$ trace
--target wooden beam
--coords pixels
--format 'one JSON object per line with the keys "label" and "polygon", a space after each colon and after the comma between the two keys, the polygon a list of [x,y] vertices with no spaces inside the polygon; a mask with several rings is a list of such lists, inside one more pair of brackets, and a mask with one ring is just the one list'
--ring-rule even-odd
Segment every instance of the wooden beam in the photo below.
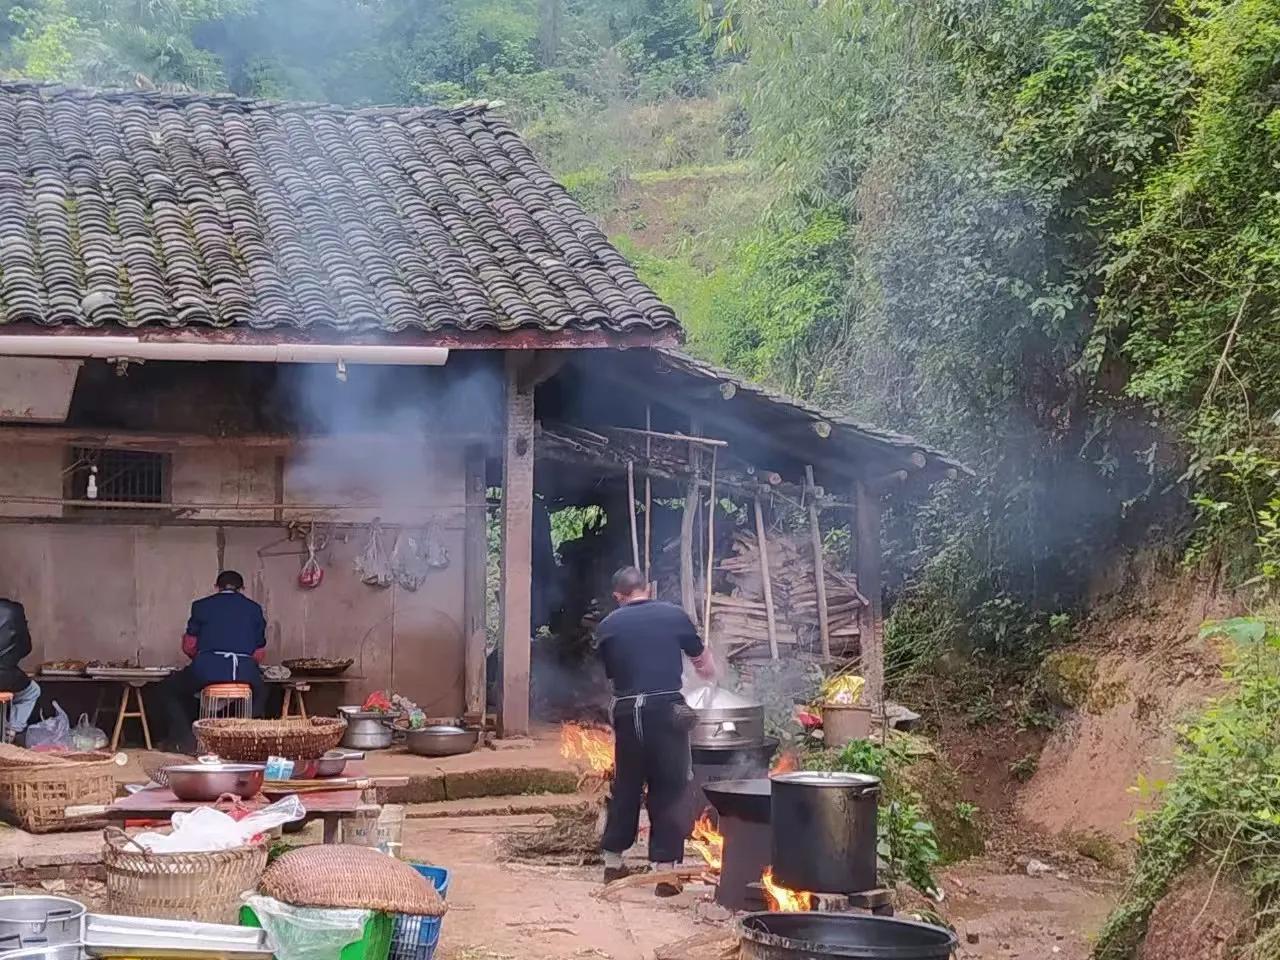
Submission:
{"label": "wooden beam", "polygon": [[[645,473],[644,480],[644,570],[646,581],[654,591],[653,595],[656,599],[656,585],[653,581],[651,573],[652,551],[652,478]],[[646,436],[646,461],[652,457],[652,436]],[[651,406],[646,403],[646,431],[651,430]]]}
{"label": "wooden beam", "polygon": [[520,374],[523,367],[518,353],[506,354],[506,424],[503,466],[501,602],[502,618],[502,685],[501,728],[504,736],[523,736],[529,733],[531,632],[532,536],[534,445],[534,396],[532,390],[520,390]]}
{"label": "wooden beam", "polygon": [[882,580],[880,532],[881,524],[881,503],[878,495],[865,484],[855,483],[853,494],[855,512],[853,528],[856,551],[855,573],[859,590],[869,601],[867,624],[860,637],[861,658],[860,669],[865,681],[868,702],[874,712],[883,713],[883,686],[884,682]]}
{"label": "wooden beam", "polygon": [[486,627],[488,546],[485,453],[483,447],[471,446],[465,451],[464,484],[466,506],[464,524],[464,701],[466,714],[484,714],[486,706],[487,673],[486,668]]}
{"label": "wooden beam", "polygon": [[694,523],[699,495],[699,480],[695,477],[690,482],[687,490],[681,519],[680,556],[681,604],[686,614],[696,626],[698,620],[698,606],[695,591],[693,556],[693,545]]}
{"label": "wooden beam", "polygon": [[629,459],[626,464],[628,511],[630,537],[632,553],[632,565],[639,570],[641,564],[636,505],[636,493],[634,477],[634,463]]}
{"label": "wooden beam", "polygon": [[763,519],[763,513],[760,499],[757,495],[754,500],[754,512],[766,612],[767,631],[772,659],[776,661],[779,657],[777,627],[769,563],[766,531]]}
{"label": "wooden beam", "polygon": [[617,426],[609,428],[618,432],[641,435],[651,438],[657,438],[690,443],[712,448],[729,447],[728,441],[710,438],[690,436],[682,434],[670,433]]}
{"label": "wooden beam", "polygon": [[500,331],[492,329],[383,332],[348,332],[321,325],[306,328],[284,327],[263,330],[239,325],[227,327],[190,326],[174,328],[152,324],[123,331],[116,327],[87,328],[76,325],[46,326],[30,323],[5,324],[3,336],[41,336],[94,337],[127,335],[148,342],[193,342],[217,344],[321,344],[435,346],[461,350],[479,349],[507,351],[681,347],[680,329],[673,324],[658,330],[647,328],[626,331],[522,328],[518,330]]}
{"label": "wooden beam", "polygon": [[810,529],[811,541],[814,557],[814,571],[821,646],[824,661],[830,661],[831,655],[829,614],[826,589],[822,539],[820,529],[813,469],[811,465],[806,465],[805,471],[808,495],[806,499]]}
{"label": "wooden beam", "polygon": [[716,471],[717,451],[713,447],[711,456],[710,475],[710,487],[706,567],[705,600],[703,622],[705,626],[704,637],[705,642],[710,643],[710,633],[712,594],[712,582],[714,566],[714,547],[715,541],[714,522],[717,503],[716,498]]}
{"label": "wooden beam", "polygon": [[[315,435],[255,434],[223,436],[215,434],[171,433],[58,426],[22,426],[11,424],[0,424],[0,444],[19,443],[26,445],[70,445],[96,447],[173,449],[233,446],[237,447],[287,451],[292,449],[322,447],[328,445],[377,444],[403,446],[403,437],[389,433],[384,434],[350,433]],[[446,423],[440,431],[427,434],[429,438],[463,442],[477,442],[490,440],[488,433],[450,430]]]}

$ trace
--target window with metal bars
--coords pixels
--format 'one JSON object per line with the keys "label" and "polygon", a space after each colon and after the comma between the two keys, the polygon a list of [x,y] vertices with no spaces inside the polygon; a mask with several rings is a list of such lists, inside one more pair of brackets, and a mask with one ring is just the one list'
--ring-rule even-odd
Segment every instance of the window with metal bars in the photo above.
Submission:
{"label": "window with metal bars", "polygon": [[126,449],[95,448],[74,446],[70,448],[65,495],[76,503],[70,506],[73,510],[128,509],[135,511],[140,508],[121,508],[119,504],[164,504],[169,498],[170,454]]}

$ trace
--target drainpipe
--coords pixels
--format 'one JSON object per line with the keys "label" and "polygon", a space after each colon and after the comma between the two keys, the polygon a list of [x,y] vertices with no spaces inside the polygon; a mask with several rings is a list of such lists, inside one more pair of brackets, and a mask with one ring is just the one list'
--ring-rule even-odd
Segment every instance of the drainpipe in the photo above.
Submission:
{"label": "drainpipe", "polygon": [[408,345],[312,344],[237,344],[193,341],[156,341],[127,336],[94,336],[88,337],[21,335],[0,336],[0,356],[87,358],[162,361],[212,361],[235,362],[403,365],[445,365],[449,355],[449,348]]}

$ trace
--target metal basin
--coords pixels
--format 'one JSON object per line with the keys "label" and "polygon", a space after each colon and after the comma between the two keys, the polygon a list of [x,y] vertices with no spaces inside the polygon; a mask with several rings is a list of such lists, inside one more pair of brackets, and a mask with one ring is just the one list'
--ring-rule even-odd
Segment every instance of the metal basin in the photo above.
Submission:
{"label": "metal basin", "polygon": [[314,760],[296,762],[293,776],[297,779],[306,779],[336,777],[342,775],[348,762],[364,759],[365,754],[359,751],[334,750],[326,752],[323,756]]}
{"label": "metal basin", "polygon": [[81,919],[86,913],[85,905],[70,898],[36,895],[0,896],[0,952],[78,942],[80,938]]}
{"label": "metal basin", "polygon": [[225,793],[245,799],[255,796],[262,790],[266,766],[259,764],[212,763],[202,762],[165,767],[164,772],[169,788],[179,800],[190,802],[213,802]]}
{"label": "metal basin", "polygon": [[468,753],[474,748],[478,740],[478,731],[454,726],[439,725],[409,730],[406,735],[406,747],[412,753],[425,756],[447,756]]}
{"label": "metal basin", "polygon": [[889,918],[840,913],[803,912],[799,913],[756,913],[745,915],[740,924],[742,960],[948,960],[957,944],[955,936],[947,929],[930,925]]}

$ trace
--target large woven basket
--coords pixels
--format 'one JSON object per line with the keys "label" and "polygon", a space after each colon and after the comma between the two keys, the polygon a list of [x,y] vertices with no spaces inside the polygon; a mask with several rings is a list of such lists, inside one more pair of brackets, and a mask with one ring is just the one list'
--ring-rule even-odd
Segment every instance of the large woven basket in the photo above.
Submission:
{"label": "large woven basket", "polygon": [[50,756],[44,763],[14,762],[10,765],[0,764],[0,819],[33,833],[44,833],[73,828],[75,822],[66,818],[66,809],[73,806],[110,804],[116,795],[114,754],[91,752]]}
{"label": "large woven basket", "polygon": [[254,890],[261,877],[267,863],[267,848],[264,844],[249,845],[226,850],[192,853],[153,853],[142,848],[116,827],[105,832],[103,853],[109,914],[219,923],[235,923],[244,891]]}
{"label": "large woven basket", "polygon": [[311,717],[273,720],[217,718],[199,720],[192,726],[203,752],[215,754],[227,762],[264,762],[273,755],[295,760],[317,758],[337,746],[347,727],[343,718]]}
{"label": "large woven basket", "polygon": [[259,893],[296,906],[369,909],[381,912],[433,917],[445,914],[446,905],[432,883],[407,864],[369,847],[332,844],[300,847],[283,854],[267,869],[258,885]]}

